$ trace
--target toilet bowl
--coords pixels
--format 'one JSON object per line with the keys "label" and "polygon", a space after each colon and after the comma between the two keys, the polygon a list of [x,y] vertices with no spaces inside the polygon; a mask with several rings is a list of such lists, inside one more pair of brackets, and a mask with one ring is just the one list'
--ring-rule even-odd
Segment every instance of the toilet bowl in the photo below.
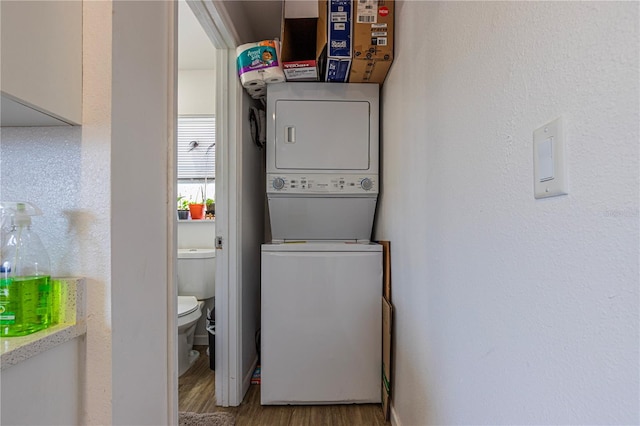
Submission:
{"label": "toilet bowl", "polygon": [[192,349],[196,325],[202,314],[202,309],[204,302],[198,300],[192,296],[178,296],[178,370],[179,376],[183,375],[197,359],[199,355],[198,351]]}
{"label": "toilet bowl", "polygon": [[194,248],[190,249],[179,249],[177,267],[178,289],[178,371],[180,377],[191,367],[199,355],[199,351],[193,350],[194,337],[198,321],[201,317],[204,301],[215,297],[215,249],[205,249]]}

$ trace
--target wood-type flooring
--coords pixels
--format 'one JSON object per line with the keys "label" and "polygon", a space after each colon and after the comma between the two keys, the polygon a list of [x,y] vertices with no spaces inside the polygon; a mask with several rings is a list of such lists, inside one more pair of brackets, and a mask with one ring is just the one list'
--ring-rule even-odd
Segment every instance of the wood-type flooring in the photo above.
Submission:
{"label": "wood-type flooring", "polygon": [[215,405],[215,372],[209,369],[209,361],[206,351],[206,346],[196,346],[195,349],[200,351],[200,356],[194,365],[189,371],[179,378],[179,410],[203,413],[219,411],[228,412],[236,415],[236,426],[308,426],[322,425],[349,426],[355,425],[366,426],[391,425],[383,419],[381,408],[379,404],[356,404],[334,405],[304,406],[261,406],[260,401],[260,385],[251,385],[241,405],[237,407],[219,407]]}

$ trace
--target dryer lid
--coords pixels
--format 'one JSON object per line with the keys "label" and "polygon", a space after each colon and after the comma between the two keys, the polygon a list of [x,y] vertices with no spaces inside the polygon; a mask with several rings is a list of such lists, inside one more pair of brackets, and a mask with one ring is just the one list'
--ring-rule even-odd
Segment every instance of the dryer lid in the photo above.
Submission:
{"label": "dryer lid", "polygon": [[198,309],[198,300],[193,296],[178,296],[178,317],[190,314],[191,313]]}

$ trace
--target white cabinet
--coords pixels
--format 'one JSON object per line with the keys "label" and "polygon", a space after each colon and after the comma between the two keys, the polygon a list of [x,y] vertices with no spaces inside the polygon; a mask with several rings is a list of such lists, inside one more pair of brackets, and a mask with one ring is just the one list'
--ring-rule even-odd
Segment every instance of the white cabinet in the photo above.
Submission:
{"label": "white cabinet", "polygon": [[0,32],[1,76],[0,88],[2,93],[1,116],[2,126],[36,126],[81,124],[82,114],[82,1],[11,1],[1,0],[0,5],[1,23]]}
{"label": "white cabinet", "polygon": [[5,425],[80,425],[80,419],[82,395],[82,372],[85,368],[83,356],[85,345],[85,337],[78,337],[37,355],[2,371],[0,385],[0,403],[2,407],[0,418],[0,424]]}

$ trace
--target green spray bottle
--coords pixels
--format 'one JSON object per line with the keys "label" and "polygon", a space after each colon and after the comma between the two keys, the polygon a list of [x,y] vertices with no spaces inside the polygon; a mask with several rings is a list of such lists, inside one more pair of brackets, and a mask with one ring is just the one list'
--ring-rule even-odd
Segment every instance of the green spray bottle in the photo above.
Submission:
{"label": "green spray bottle", "polygon": [[49,257],[39,237],[31,228],[31,217],[43,214],[36,206],[25,202],[0,202],[0,214],[3,220],[2,229],[0,259],[0,337],[23,336],[47,328],[52,322],[51,306],[52,302],[50,268]]}

